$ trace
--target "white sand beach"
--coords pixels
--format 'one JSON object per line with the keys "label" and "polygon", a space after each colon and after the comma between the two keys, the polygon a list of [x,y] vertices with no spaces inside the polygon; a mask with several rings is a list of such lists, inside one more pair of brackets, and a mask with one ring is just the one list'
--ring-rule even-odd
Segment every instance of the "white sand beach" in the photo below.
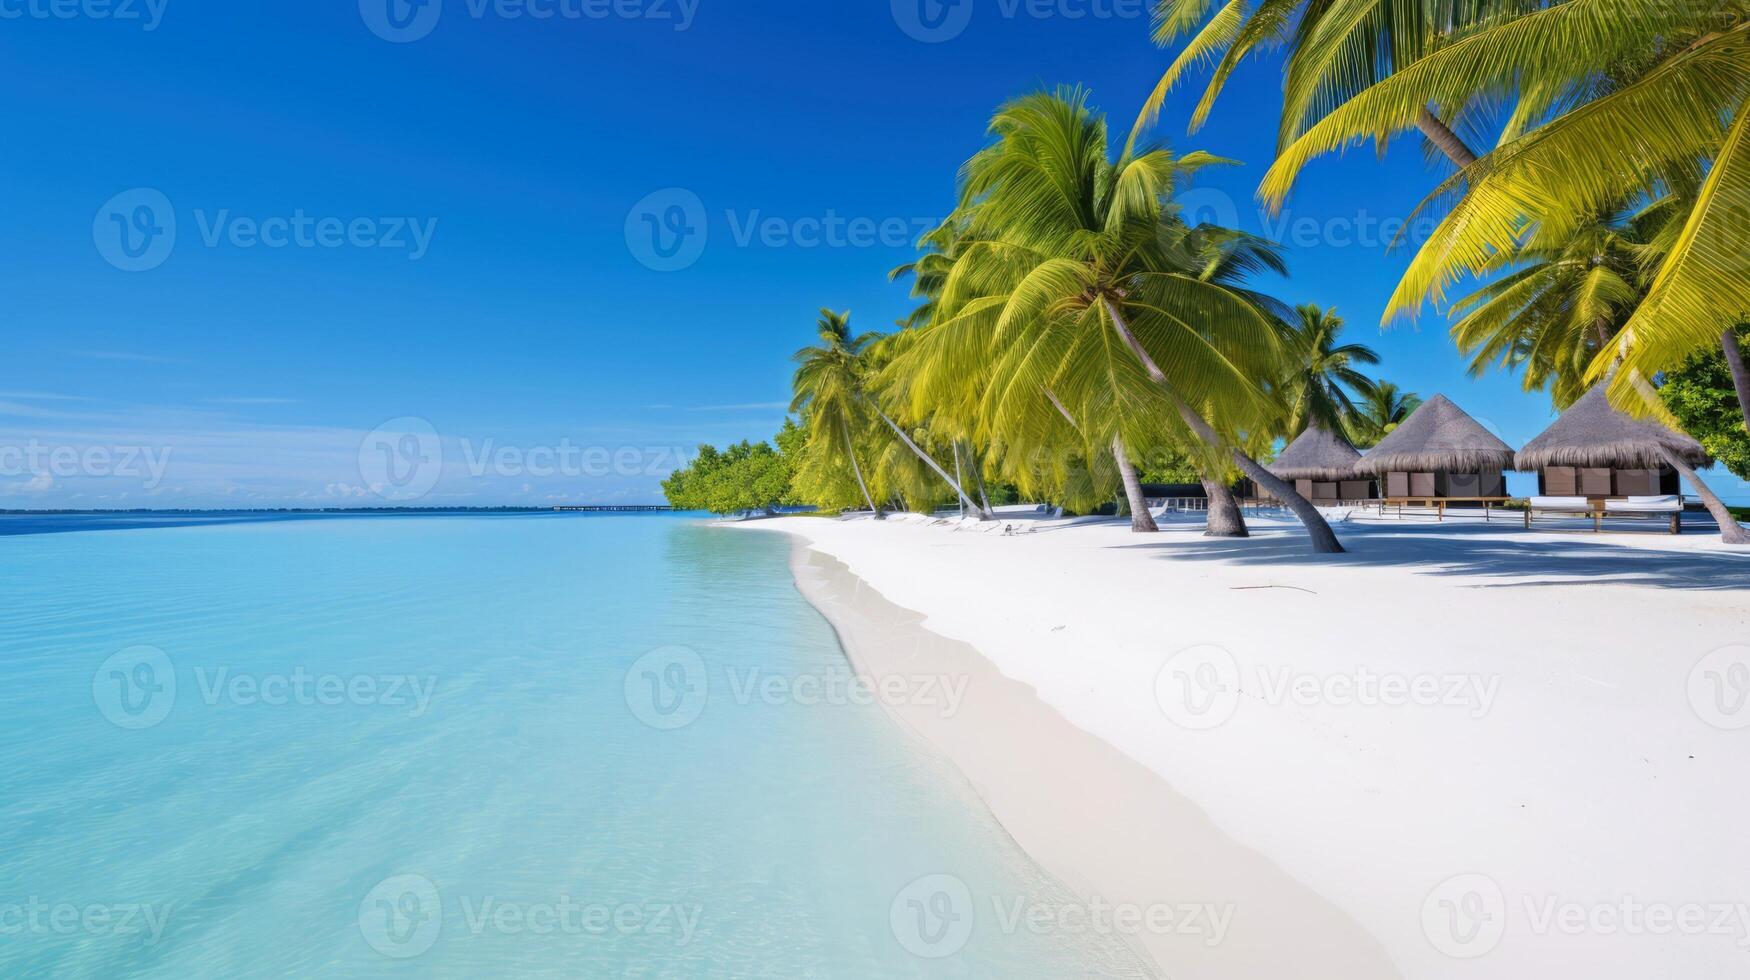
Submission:
{"label": "white sand beach", "polygon": [[[1126,523],[1021,521],[1019,535],[908,516],[885,521],[790,518],[745,525],[799,536],[798,583],[838,627],[855,662],[870,674],[941,671],[969,678],[965,703],[952,714],[894,704],[895,715],[954,759],[1012,835],[1047,869],[1092,901],[1229,905],[1233,921],[1218,944],[1205,932],[1148,929],[1133,937],[1174,978],[1726,977],[1750,972],[1750,840],[1741,832],[1750,798],[1750,554],[1730,552],[1711,535],[1529,533],[1509,523],[1360,520],[1338,525],[1350,555],[1315,557],[1289,523],[1254,519],[1252,540],[1207,540],[1196,517],[1170,519],[1160,535],[1131,535]],[[945,642],[918,642],[919,624]]]}

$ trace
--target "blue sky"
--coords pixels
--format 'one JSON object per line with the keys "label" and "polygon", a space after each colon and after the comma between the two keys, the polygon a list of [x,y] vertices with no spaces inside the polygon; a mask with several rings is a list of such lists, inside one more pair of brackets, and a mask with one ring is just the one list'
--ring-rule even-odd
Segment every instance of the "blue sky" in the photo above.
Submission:
{"label": "blue sky", "polygon": [[[428,0],[315,0],[277,5],[195,0],[6,0],[0,33],[10,83],[3,88],[7,354],[0,376],[0,507],[473,505],[656,501],[658,476],[699,442],[768,437],[784,416],[791,352],[808,342],[818,307],[850,308],[863,329],[888,327],[910,304],[884,273],[910,256],[909,241],[951,205],[956,167],[979,146],[992,108],[1038,86],[1081,81],[1122,129],[1162,69],[1141,0],[966,0],[948,8],[913,0]],[[1382,373],[1414,392],[1444,391],[1517,445],[1548,423],[1549,403],[1505,376],[1468,380],[1438,316],[1380,334],[1378,316],[1407,255],[1387,250],[1370,223],[1409,213],[1438,176],[1414,140],[1321,161],[1307,171],[1282,223],[1260,219],[1252,194],[1271,155],[1279,83],[1274,64],[1242,70],[1205,130],[1185,135],[1191,93],[1175,98],[1157,134],[1181,149],[1201,148],[1248,163],[1204,178],[1195,198],[1257,232],[1287,231],[1293,278],[1270,287],[1287,299],[1335,306],[1386,359]]]}

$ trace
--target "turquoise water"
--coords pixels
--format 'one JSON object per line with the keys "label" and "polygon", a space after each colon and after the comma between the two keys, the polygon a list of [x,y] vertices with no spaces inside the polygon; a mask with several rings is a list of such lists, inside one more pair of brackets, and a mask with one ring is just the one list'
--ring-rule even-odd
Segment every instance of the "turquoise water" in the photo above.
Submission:
{"label": "turquoise water", "polygon": [[[79,521],[0,518],[0,977],[958,977],[1049,978],[1143,975],[1141,964],[1118,937],[1013,926],[997,909],[1074,902],[1006,838],[957,774],[901,730],[880,706],[806,694],[849,677],[833,632],[793,589],[784,537],[713,528],[678,518],[548,515],[232,521],[54,533]],[[780,692],[749,696],[755,676]]]}

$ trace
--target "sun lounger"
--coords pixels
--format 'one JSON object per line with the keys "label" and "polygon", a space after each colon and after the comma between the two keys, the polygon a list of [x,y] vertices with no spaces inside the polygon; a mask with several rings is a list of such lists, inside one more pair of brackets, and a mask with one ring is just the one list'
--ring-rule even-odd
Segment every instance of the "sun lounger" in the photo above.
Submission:
{"label": "sun lounger", "polygon": [[1656,496],[1631,496],[1625,501],[1607,501],[1607,510],[1612,513],[1680,513],[1684,508],[1681,498],[1675,495],[1660,495]]}
{"label": "sun lounger", "polygon": [[1587,497],[1567,496],[1534,496],[1529,499],[1528,511],[1575,512],[1589,514],[1594,510],[1591,502]]}
{"label": "sun lounger", "polygon": [[1511,503],[1513,498],[1505,496],[1469,497],[1453,497],[1411,495],[1403,497],[1389,497],[1378,501],[1380,517],[1384,517],[1390,508],[1396,508],[1399,519],[1403,518],[1405,507],[1431,508],[1436,512],[1439,521],[1443,522],[1454,504],[1479,506],[1486,521],[1492,521],[1493,510]]}
{"label": "sun lounger", "polygon": [[1525,526],[1529,530],[1537,513],[1589,517],[1593,520],[1594,531],[1603,531],[1602,521],[1608,517],[1667,518],[1671,534],[1681,534],[1681,517],[1684,507],[1681,497],[1673,495],[1631,496],[1626,499],[1595,499],[1584,497],[1530,497],[1525,514]]}

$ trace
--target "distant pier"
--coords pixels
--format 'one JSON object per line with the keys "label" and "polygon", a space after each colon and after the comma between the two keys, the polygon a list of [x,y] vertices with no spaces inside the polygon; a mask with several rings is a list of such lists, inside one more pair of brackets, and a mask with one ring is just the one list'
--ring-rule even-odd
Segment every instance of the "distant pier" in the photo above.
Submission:
{"label": "distant pier", "polygon": [[664,505],[588,505],[584,506],[557,506],[552,509],[557,512],[608,513],[626,513],[671,512],[675,510],[672,506]]}

